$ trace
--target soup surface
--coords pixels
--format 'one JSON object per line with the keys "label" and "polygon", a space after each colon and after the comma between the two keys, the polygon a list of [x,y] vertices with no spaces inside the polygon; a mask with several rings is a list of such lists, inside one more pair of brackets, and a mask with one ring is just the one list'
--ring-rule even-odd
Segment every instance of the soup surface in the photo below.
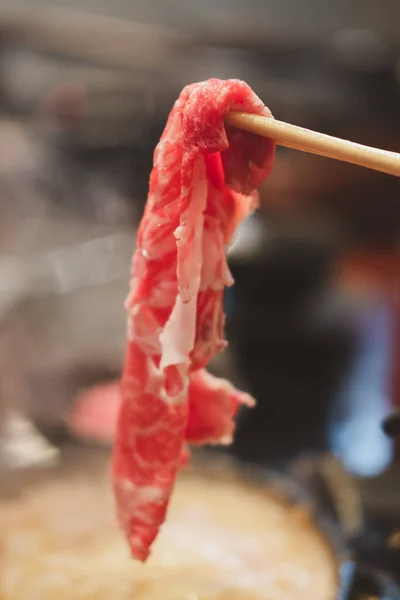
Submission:
{"label": "soup surface", "polygon": [[226,478],[208,477],[193,471],[180,476],[168,519],[154,547],[152,556],[145,565],[130,560],[123,537],[114,521],[113,503],[106,470],[103,463],[101,468],[65,473],[29,488],[23,498],[3,500],[0,504],[0,600],[212,600],[332,600],[335,596],[337,576],[335,563],[328,548],[304,510],[290,508],[264,490],[248,486]]}

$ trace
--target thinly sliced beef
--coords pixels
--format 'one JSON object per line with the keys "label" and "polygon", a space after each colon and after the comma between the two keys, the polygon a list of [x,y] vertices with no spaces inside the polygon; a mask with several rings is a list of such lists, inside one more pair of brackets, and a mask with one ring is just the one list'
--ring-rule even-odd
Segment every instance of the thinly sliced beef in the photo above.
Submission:
{"label": "thinly sliced beef", "polygon": [[237,224],[254,208],[257,198],[254,191],[269,174],[274,160],[274,145],[272,141],[224,126],[223,117],[230,111],[239,110],[272,117],[270,112],[246,84],[237,80],[221,81],[215,79],[185,87],[172,109],[165,130],[155,151],[147,204],[139,230],[133,262],[131,292],[126,304],[128,312],[128,342],[121,386],[122,400],[114,449],[113,476],[119,520],[126,534],[133,556],[144,561],[165,517],[178,468],[188,459],[185,437],[189,443],[225,442],[233,434],[233,418],[240,403],[251,403],[248,396],[237,391],[228,382],[217,380],[203,370],[208,361],[227,344],[224,339],[223,288],[233,283],[225,258],[225,248]]}
{"label": "thinly sliced beef", "polygon": [[[254,401],[248,394],[236,390],[228,381],[213,376],[204,369],[200,369],[189,373],[189,388],[188,393],[189,409],[185,432],[185,441],[192,445],[228,443],[231,439],[234,429],[234,417],[240,405],[252,406]],[[68,418],[68,426],[72,433],[82,439],[93,443],[106,445],[114,441],[117,418],[120,410],[121,400],[120,381],[110,383],[98,386],[79,394],[74,407]],[[188,450],[185,445],[182,455],[182,464],[187,464]]]}

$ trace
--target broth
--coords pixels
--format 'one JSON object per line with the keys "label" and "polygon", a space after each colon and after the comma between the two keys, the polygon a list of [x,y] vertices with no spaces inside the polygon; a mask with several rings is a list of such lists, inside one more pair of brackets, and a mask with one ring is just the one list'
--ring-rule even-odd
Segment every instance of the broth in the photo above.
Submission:
{"label": "broth", "polygon": [[333,600],[337,587],[337,565],[327,545],[314,526],[305,510],[288,506],[263,489],[240,484],[236,481],[215,478],[209,479],[203,475],[189,472],[180,476],[167,521],[154,546],[151,558],[143,565],[131,560],[123,537],[114,521],[113,503],[106,474],[74,475],[60,478],[38,485],[26,494],[23,500],[3,502],[0,507],[0,600],[144,600]]}

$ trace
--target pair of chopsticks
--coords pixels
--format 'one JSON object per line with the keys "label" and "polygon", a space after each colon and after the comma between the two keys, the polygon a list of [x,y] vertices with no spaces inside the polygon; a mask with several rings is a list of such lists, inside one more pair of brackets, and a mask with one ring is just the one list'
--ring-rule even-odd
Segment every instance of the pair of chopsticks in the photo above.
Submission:
{"label": "pair of chopsticks", "polygon": [[324,134],[270,118],[256,115],[238,112],[232,112],[227,115],[225,119],[226,124],[255,134],[275,140],[278,145],[354,164],[395,176],[400,176],[400,154],[363,145]]}

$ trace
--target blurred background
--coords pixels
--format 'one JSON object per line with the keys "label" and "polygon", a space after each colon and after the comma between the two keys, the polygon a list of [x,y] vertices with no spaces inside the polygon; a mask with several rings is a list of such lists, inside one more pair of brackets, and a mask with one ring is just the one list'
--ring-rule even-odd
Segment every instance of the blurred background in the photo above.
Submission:
{"label": "blurred background", "polygon": [[[124,352],[125,316],[122,306],[127,291],[129,267],[137,226],[144,205],[153,152],[174,99],[185,84],[211,77],[244,79],[270,108],[276,118],[356,141],[400,152],[400,3],[396,0],[374,2],[338,0],[259,0],[165,1],[51,0],[40,2],[0,2],[0,466],[3,471],[57,461],[58,451],[71,435],[109,442],[110,406],[116,406],[112,386],[91,399],[98,422],[84,425],[74,411],[84,392],[118,378]],[[398,178],[280,148],[272,175],[261,190],[262,208],[239,230],[228,256],[236,284],[226,295],[230,349],[215,361],[211,369],[248,390],[258,399],[257,409],[240,414],[236,442],[228,451],[241,460],[282,469],[305,456],[333,455],[379,508],[395,501],[395,447],[382,431],[382,421],[400,402],[400,382],[396,376],[400,360],[400,314],[397,307],[399,274],[400,186]],[[382,483],[390,472],[389,489]]]}

